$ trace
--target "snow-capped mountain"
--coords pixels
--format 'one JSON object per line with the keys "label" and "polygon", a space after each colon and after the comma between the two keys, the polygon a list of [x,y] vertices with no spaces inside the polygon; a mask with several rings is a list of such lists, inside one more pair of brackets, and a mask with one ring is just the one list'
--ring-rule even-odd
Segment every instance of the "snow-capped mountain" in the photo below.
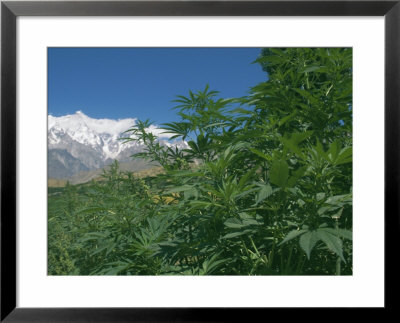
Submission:
{"label": "snow-capped mountain", "polygon": [[[143,145],[134,140],[126,143],[118,139],[129,136],[123,133],[137,123],[135,118],[130,118],[117,120],[107,119],[97,119],[91,118],[79,110],[75,114],[58,117],[48,115],[48,176],[52,178],[67,178],[82,171],[100,168],[111,163],[115,159],[121,162],[132,161],[131,155],[135,153],[143,150]],[[162,134],[163,131],[155,126],[151,126],[148,130],[159,137],[159,141],[163,144],[168,145],[174,145],[180,148],[187,148],[186,142],[180,141],[169,141],[168,139],[173,134]]]}

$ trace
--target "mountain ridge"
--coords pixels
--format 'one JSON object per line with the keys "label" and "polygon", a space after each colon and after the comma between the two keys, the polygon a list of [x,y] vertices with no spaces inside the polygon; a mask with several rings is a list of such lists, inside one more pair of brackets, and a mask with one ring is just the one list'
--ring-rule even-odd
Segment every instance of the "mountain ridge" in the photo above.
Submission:
{"label": "mountain ridge", "polygon": [[[103,168],[116,160],[123,163],[133,162],[131,156],[136,153],[142,152],[144,148],[143,144],[135,140],[124,143],[121,139],[126,137],[135,138],[133,135],[126,134],[126,131],[134,126],[137,122],[137,118],[130,118],[114,120],[112,119],[96,119],[85,115],[82,111],[78,111],[73,114],[57,117],[50,115],[48,117],[48,177],[56,179],[69,179],[81,172],[85,172]],[[187,142],[180,140],[175,140],[171,141],[170,138],[174,134],[163,134],[163,130],[155,125],[151,125],[147,130],[157,136],[159,141],[163,145],[171,145],[176,146],[181,149],[187,147]],[[140,168],[143,169],[142,162],[136,161],[141,164]],[[154,165],[149,165],[149,167],[154,167]]]}

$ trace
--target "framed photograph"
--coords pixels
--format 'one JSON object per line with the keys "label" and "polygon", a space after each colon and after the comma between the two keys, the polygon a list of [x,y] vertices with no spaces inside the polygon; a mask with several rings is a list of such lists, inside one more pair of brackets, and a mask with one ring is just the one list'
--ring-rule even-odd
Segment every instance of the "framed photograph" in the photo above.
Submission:
{"label": "framed photograph", "polygon": [[1,12],[1,321],[104,322],[151,321],[230,321],[271,308],[392,308],[389,289],[399,281],[390,271],[398,228],[398,211],[399,29],[400,2],[396,1],[44,1],[2,1]]}

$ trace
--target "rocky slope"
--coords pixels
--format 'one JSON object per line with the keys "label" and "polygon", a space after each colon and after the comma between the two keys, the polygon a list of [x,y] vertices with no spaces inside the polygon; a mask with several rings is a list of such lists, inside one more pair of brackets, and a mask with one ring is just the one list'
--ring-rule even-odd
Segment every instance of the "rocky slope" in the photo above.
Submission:
{"label": "rocky slope", "polygon": [[[116,160],[123,163],[129,163],[133,168],[131,155],[138,152],[143,151],[143,145],[135,141],[125,143],[119,139],[128,136],[123,133],[135,124],[136,120],[132,118],[116,120],[108,119],[97,119],[91,118],[79,110],[75,114],[58,117],[48,115],[48,177],[56,179],[69,179],[83,172],[91,171],[96,169],[100,169]],[[186,148],[186,143],[182,141],[169,141],[170,134],[162,134],[162,130],[152,125],[148,130],[158,136],[161,143],[167,145],[175,145],[181,148]],[[141,161],[137,161],[139,169],[145,169],[146,165]],[[148,168],[155,166],[149,164]]]}

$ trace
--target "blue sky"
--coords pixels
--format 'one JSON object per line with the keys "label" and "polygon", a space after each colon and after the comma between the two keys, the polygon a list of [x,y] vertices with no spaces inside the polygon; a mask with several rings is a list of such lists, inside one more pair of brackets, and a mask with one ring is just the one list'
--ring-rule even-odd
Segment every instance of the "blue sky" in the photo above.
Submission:
{"label": "blue sky", "polygon": [[260,48],[48,48],[48,113],[54,116],[72,114],[79,110],[91,117],[116,119],[129,118],[150,119],[156,123],[168,122],[178,120],[172,107],[176,95],[187,95],[189,90],[195,91],[202,90],[209,83],[211,90],[219,90],[222,98],[239,97],[247,94],[250,87],[267,80],[267,76],[258,64],[251,64],[257,57],[260,52]]}

